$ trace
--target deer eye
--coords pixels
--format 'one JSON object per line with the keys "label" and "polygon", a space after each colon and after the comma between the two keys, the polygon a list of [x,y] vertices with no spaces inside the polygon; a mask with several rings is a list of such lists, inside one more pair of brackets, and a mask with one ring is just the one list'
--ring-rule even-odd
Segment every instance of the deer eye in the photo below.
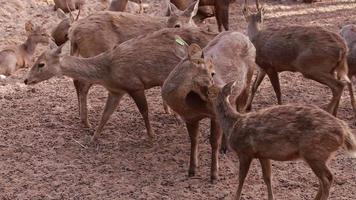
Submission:
{"label": "deer eye", "polygon": [[213,78],[215,74],[215,72],[212,72],[211,75]]}
{"label": "deer eye", "polygon": [[180,28],[182,26],[179,24],[175,24],[174,28]]}
{"label": "deer eye", "polygon": [[42,68],[46,65],[44,63],[40,63],[37,65],[40,70]]}

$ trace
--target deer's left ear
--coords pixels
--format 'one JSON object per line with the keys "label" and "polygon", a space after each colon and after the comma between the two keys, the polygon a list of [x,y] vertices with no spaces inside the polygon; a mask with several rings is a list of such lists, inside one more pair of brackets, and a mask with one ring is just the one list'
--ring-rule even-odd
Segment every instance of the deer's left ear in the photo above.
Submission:
{"label": "deer's left ear", "polygon": [[34,30],[34,25],[31,21],[27,21],[25,24],[25,29],[27,33],[32,33]]}
{"label": "deer's left ear", "polygon": [[199,58],[203,58],[204,57],[201,47],[197,44],[194,43],[192,44],[188,47],[188,57],[190,60]]}

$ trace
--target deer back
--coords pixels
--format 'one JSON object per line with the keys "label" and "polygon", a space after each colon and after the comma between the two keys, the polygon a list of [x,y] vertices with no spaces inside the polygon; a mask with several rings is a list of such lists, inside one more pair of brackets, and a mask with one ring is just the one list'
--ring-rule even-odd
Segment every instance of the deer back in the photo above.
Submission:
{"label": "deer back", "polygon": [[340,30],[340,34],[345,40],[348,46],[349,50],[348,59],[349,75],[353,76],[354,75],[356,74],[356,25],[347,25],[341,28],[343,29]]}

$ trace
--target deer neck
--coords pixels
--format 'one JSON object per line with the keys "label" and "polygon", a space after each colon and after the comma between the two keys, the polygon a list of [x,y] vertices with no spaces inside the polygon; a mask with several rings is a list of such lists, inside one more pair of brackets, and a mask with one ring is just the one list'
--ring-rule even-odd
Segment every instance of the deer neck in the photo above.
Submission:
{"label": "deer neck", "polygon": [[230,138],[230,133],[232,129],[235,125],[242,117],[242,115],[234,110],[230,104],[228,98],[219,96],[215,103],[214,104],[216,117],[219,122],[224,134],[225,134],[226,138]]}
{"label": "deer neck", "polygon": [[251,41],[256,35],[257,35],[260,30],[259,25],[256,21],[252,20],[250,21],[249,21],[247,29],[247,34]]}
{"label": "deer neck", "polygon": [[72,56],[65,56],[61,58],[60,62],[60,66],[62,74],[66,76],[70,77],[74,79],[81,80],[91,83],[99,84],[103,84],[106,78],[110,77],[109,72],[110,74],[110,70],[108,68],[107,62],[102,62],[102,56],[98,56],[91,58],[79,58]]}

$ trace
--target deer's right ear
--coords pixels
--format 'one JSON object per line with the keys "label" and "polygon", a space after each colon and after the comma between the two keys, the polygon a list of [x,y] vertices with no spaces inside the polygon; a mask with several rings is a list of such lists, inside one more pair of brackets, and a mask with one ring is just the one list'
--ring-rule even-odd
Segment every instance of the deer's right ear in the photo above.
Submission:
{"label": "deer's right ear", "polygon": [[57,8],[56,14],[57,12],[57,16],[58,18],[64,20],[62,19],[67,19],[68,17],[64,12],[63,10],[59,8],[58,10]]}
{"label": "deer's right ear", "polygon": [[53,40],[49,40],[49,46],[50,50],[53,50],[58,48],[58,47],[54,41]]}
{"label": "deer's right ear", "polygon": [[243,6],[242,12],[246,20],[248,18],[250,14],[249,11],[246,6]]}

